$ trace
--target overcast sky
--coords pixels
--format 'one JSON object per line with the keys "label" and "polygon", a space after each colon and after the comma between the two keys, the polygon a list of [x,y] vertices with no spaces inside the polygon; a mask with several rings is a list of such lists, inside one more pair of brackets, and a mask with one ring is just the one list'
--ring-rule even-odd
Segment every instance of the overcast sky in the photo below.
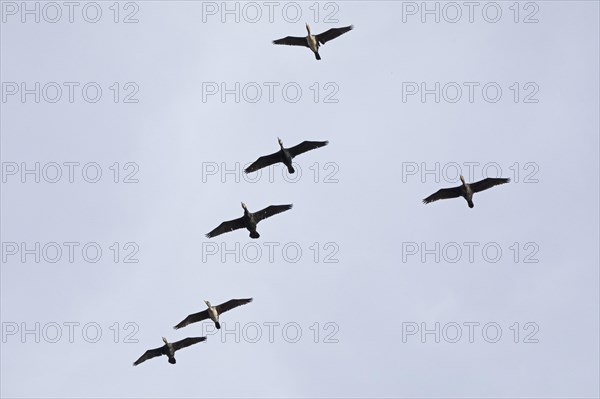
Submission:
{"label": "overcast sky", "polygon": [[[79,2],[73,5],[2,1],[1,38],[1,242],[1,396],[14,397],[599,397],[599,4],[592,1],[568,1],[450,3],[423,2],[287,2],[226,3],[189,1]],[[241,171],[247,164],[278,149],[277,136],[289,147],[306,140],[329,140],[329,145],[296,157],[297,174],[288,176],[281,164],[245,177]],[[259,223],[257,241],[243,229],[208,240],[204,235],[220,223],[242,216],[242,200],[253,212],[272,204],[294,204],[293,209]],[[422,199],[441,188],[458,185],[461,172],[469,182],[502,175],[512,182],[475,195],[473,210],[461,198],[422,205]],[[355,29],[321,47],[319,62],[307,48],[272,45],[274,38],[306,35],[305,22],[317,33],[353,23]],[[216,333],[211,322],[196,323],[176,331],[171,328],[189,314],[230,299],[253,297],[253,302],[222,315],[222,330]],[[208,341],[177,352],[175,366],[162,357],[131,367],[145,350],[162,346],[162,335],[170,341],[205,335]]]}

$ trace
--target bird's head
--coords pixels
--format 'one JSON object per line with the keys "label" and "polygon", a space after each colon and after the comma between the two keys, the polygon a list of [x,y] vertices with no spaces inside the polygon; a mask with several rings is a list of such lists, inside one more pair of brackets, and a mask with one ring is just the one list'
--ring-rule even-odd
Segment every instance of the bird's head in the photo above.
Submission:
{"label": "bird's head", "polygon": [[210,308],[211,306],[210,302],[206,300],[204,300],[205,304]]}
{"label": "bird's head", "polygon": [[465,185],[465,180],[463,176],[461,175],[460,174],[460,179],[463,185],[464,183]]}
{"label": "bird's head", "polygon": [[281,148],[283,148],[283,144],[282,140],[278,137],[277,139],[279,144]]}
{"label": "bird's head", "polygon": [[164,337],[162,337],[163,342],[166,344],[168,344],[168,342],[166,338]]}
{"label": "bird's head", "polygon": [[310,35],[310,27],[308,23],[305,23],[306,28],[309,35]]}
{"label": "bird's head", "polygon": [[245,203],[243,202],[241,202],[241,205],[244,210],[247,210],[247,207]]}

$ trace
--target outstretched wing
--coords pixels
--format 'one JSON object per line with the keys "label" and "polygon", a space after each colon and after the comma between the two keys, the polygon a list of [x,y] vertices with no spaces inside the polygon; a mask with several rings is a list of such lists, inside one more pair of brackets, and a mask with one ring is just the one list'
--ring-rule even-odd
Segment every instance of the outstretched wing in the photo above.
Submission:
{"label": "outstretched wing", "polygon": [[172,343],[174,351],[190,346],[197,343],[202,342],[206,340],[206,337],[189,337],[182,340]]}
{"label": "outstretched wing", "polygon": [[425,204],[439,200],[460,197],[462,193],[461,188],[463,186],[458,186],[458,187],[442,189],[439,190],[435,193],[424,199],[423,202]]}
{"label": "outstretched wing", "polygon": [[251,298],[247,298],[249,299],[233,299],[221,304],[216,307],[218,314],[228,311],[236,307],[250,303],[253,299]]}
{"label": "outstretched wing", "polygon": [[159,348],[148,350],[137,360],[132,364],[136,366],[145,361],[152,358],[160,356],[164,354],[166,354],[166,345],[163,346]]}
{"label": "outstretched wing", "polygon": [[316,36],[316,38],[321,44],[325,44],[328,41],[332,40],[345,33],[353,29],[353,25],[348,26],[340,28],[333,28]]}
{"label": "outstretched wing", "polygon": [[299,37],[287,36],[287,37],[280,39],[275,40],[274,39],[273,44],[279,44],[297,46],[302,46],[309,47],[307,42],[306,37]]}
{"label": "outstretched wing", "polygon": [[225,233],[233,231],[245,227],[245,224],[243,218],[236,219],[224,222],[210,232],[206,234],[206,238],[211,238],[219,235]]}
{"label": "outstretched wing", "polygon": [[245,173],[250,173],[279,162],[281,162],[280,152],[277,152],[272,154],[260,157],[253,163],[247,168],[245,169]]}
{"label": "outstretched wing", "polygon": [[487,178],[480,181],[470,184],[470,186],[473,192],[479,192],[490,188],[494,186],[510,182],[510,178]]}
{"label": "outstretched wing", "polygon": [[204,320],[209,318],[209,317],[208,309],[203,311],[196,313],[188,315],[187,317],[175,326],[174,325],[174,329],[179,329],[193,323]]}
{"label": "outstretched wing", "polygon": [[305,141],[295,146],[288,149],[288,150],[292,156],[293,157],[294,157],[305,152],[325,146],[328,144],[328,141]]}
{"label": "outstretched wing", "polygon": [[279,213],[286,211],[292,208],[293,204],[288,204],[290,205],[273,205],[263,209],[255,213],[254,212],[254,217],[257,223],[262,220],[272,216]]}

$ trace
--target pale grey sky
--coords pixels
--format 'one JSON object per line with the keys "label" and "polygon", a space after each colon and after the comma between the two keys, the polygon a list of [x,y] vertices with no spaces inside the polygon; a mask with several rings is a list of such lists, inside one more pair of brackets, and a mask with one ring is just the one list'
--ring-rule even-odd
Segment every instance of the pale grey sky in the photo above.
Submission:
{"label": "pale grey sky", "polygon": [[[427,2],[439,15],[423,13],[422,2],[274,2],[271,11],[266,3],[227,3],[234,14],[223,14],[223,2],[157,1],[77,3],[71,11],[62,3],[26,3],[34,13],[23,13],[21,2],[1,2],[1,186],[1,396],[16,397],[599,397],[599,122],[599,4],[591,1],[478,2],[469,21],[469,8],[462,3]],[[251,184],[239,171],[249,162],[277,150],[277,136],[289,147],[305,140],[330,140],[329,146],[298,156],[298,182],[285,181],[280,164]],[[440,188],[457,185],[456,164],[470,181],[496,175],[494,165],[513,182],[475,195],[473,210],[461,198],[422,205],[421,200]],[[270,204],[294,203],[293,209],[260,223],[258,241],[241,230],[208,240],[203,235],[223,221],[242,216],[241,200],[254,212]],[[250,296],[255,301],[221,316],[224,329],[217,333],[204,322],[176,331],[171,328],[188,314],[205,309],[204,299],[217,303]],[[289,35],[304,36],[307,21],[314,33],[352,24],[355,29],[321,47],[321,62],[305,48],[272,45],[270,41]],[[162,345],[161,335],[172,341],[205,334],[208,341],[177,352],[176,366],[159,357],[134,368],[131,364],[146,350]],[[35,169],[38,162],[40,182],[22,168]]]}

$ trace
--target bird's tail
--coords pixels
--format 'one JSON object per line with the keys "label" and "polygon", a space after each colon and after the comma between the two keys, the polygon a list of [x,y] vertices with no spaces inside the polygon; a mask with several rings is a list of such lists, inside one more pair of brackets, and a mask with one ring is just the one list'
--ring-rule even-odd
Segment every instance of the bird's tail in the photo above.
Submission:
{"label": "bird's tail", "polygon": [[255,231],[251,232],[250,233],[250,237],[254,239],[256,239],[260,237],[259,233]]}
{"label": "bird's tail", "polygon": [[469,208],[473,208],[474,206],[473,202],[471,201],[473,200],[468,200],[468,204]]}
{"label": "bird's tail", "polygon": [[217,320],[215,323],[216,328],[219,329],[221,328],[220,324]]}
{"label": "bird's tail", "polygon": [[321,60],[321,58],[318,52],[319,51],[315,52],[315,56],[317,60]]}
{"label": "bird's tail", "polygon": [[288,173],[292,174],[296,172],[295,171],[292,165],[292,164],[288,165],[287,164]]}
{"label": "bird's tail", "polygon": [[176,359],[174,357],[170,357],[168,360],[170,364],[176,364]]}

